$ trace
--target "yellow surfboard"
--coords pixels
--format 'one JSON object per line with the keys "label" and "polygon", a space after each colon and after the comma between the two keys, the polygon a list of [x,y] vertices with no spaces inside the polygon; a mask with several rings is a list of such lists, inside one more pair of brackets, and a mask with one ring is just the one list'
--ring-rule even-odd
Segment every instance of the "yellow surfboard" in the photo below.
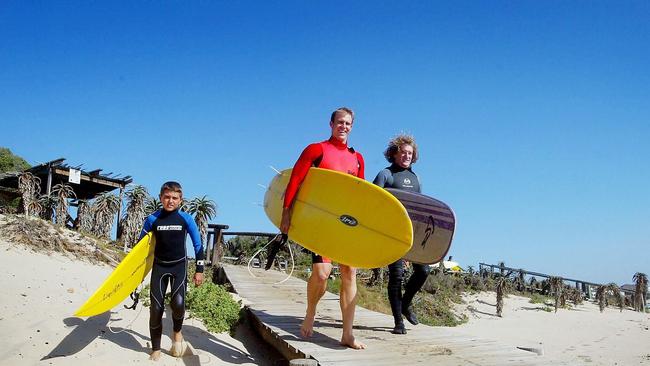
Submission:
{"label": "yellow surfboard", "polygon": [[155,240],[152,233],[150,232],[143,237],[88,300],[75,312],[75,316],[92,316],[100,314],[110,310],[124,300],[144,279],[152,268],[154,256]]}
{"label": "yellow surfboard", "polygon": [[[311,167],[294,202],[289,238],[312,251],[340,263],[359,268],[372,268],[381,267],[391,263],[402,257],[411,248],[413,237],[413,230],[411,221],[404,206],[392,195],[383,189],[364,180],[341,172]],[[287,169],[274,177],[265,195],[264,204],[265,212],[274,225],[280,225],[285,190],[291,175],[291,169]]]}

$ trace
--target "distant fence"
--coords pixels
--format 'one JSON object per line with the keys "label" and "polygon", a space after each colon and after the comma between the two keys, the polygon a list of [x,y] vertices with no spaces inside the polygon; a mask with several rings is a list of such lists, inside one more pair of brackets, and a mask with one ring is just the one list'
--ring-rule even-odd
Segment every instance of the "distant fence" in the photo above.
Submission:
{"label": "distant fence", "polygon": [[[493,274],[497,269],[502,276],[509,276],[513,274],[523,273],[524,276],[528,276],[545,278],[547,279],[555,276],[542,273],[525,270],[524,269],[508,267],[504,265],[496,265],[483,263],[479,263],[479,271],[488,270]],[[592,292],[591,287],[599,288],[602,284],[595,283],[587,281],[561,277],[565,283],[566,282],[575,283],[575,287],[583,293],[586,298],[592,298]],[[621,289],[627,294],[633,294],[633,292]]]}

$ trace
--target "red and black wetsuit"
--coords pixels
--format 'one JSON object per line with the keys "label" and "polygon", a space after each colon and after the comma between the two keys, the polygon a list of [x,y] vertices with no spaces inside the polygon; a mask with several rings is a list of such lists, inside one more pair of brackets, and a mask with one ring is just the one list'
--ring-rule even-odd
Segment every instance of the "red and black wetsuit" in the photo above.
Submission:
{"label": "red and black wetsuit", "polygon": [[[363,156],[352,148],[332,137],[328,140],[311,144],[305,148],[293,168],[292,173],[285,192],[284,204],[283,208],[290,208],[302,183],[306,176],[310,167],[315,167],[343,172],[364,179],[364,163]],[[331,263],[330,259],[315,255],[313,257],[314,263]]]}

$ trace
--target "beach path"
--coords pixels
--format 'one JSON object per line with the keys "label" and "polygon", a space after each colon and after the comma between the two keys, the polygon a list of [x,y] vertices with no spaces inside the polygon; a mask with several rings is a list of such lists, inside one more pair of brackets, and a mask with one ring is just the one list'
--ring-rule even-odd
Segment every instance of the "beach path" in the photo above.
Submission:
{"label": "beach path", "polygon": [[288,359],[301,358],[313,358],[321,365],[386,365],[409,364],[464,365],[547,365],[552,362],[556,366],[564,363],[517,348],[518,344],[505,344],[494,339],[480,338],[454,328],[420,325],[414,327],[407,323],[408,335],[395,335],[391,333],[393,321],[391,316],[357,307],[355,318],[355,336],[367,345],[367,350],[357,351],[338,345],[341,333],[340,311],[337,295],[327,292],[319,303],[313,336],[307,340],[300,337],[300,326],[306,306],[306,282],[292,277],[282,284],[273,284],[285,279],[286,273],[252,268],[253,278],[246,267],[225,264],[224,268],[226,276],[236,292],[245,300],[252,316],[257,319],[259,328],[266,340],[274,344]]}

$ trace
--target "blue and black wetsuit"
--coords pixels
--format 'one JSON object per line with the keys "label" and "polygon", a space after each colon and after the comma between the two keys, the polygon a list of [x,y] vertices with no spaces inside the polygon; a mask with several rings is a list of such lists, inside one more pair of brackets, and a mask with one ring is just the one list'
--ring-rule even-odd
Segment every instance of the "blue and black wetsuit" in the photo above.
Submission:
{"label": "blue and black wetsuit", "polygon": [[[402,285],[404,278],[405,264],[403,259],[400,259],[388,266],[389,270],[389,278],[387,290],[392,312],[394,317],[395,325],[394,333],[405,334],[406,332],[402,318],[403,313],[410,322],[417,325],[417,319],[410,308],[411,303],[413,298],[425,282],[428,275],[428,266],[416,263],[412,263],[413,269],[413,273],[409,279],[402,295]],[[404,168],[396,164],[393,164],[378,173],[373,183],[381,187],[388,188],[392,188],[421,193],[420,183],[416,174],[409,168]]]}
{"label": "blue and black wetsuit", "polygon": [[172,310],[173,328],[175,332],[179,332],[182,327],[185,311],[185,299],[187,280],[187,257],[185,239],[188,232],[192,240],[197,261],[196,272],[203,272],[203,265],[197,264],[204,259],[203,246],[198,228],[191,216],[178,210],[171,211],[159,210],[147,217],[141,234],[141,238],[148,232],[152,231],[156,241],[154,255],[154,263],[152,269],[150,292],[151,303],[149,324],[153,351],[160,350],[160,343],[162,332],[162,318],[164,311],[164,297],[169,283],[171,283],[171,298],[170,305]]}

